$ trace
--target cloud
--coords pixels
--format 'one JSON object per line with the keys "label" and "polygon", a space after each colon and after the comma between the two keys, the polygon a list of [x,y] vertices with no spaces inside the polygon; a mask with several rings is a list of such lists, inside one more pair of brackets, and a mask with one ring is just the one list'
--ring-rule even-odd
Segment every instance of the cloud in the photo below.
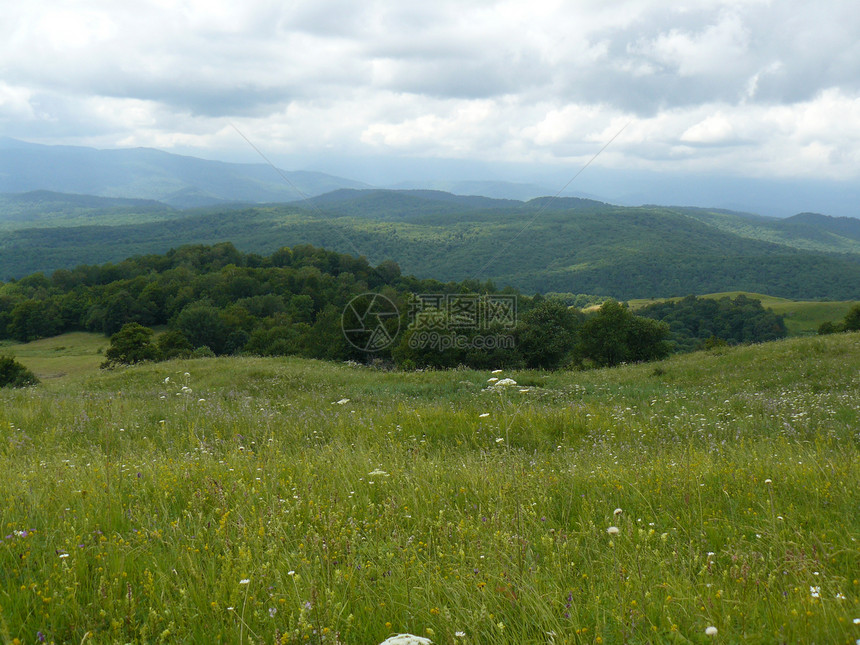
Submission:
{"label": "cloud", "polygon": [[860,92],[860,24],[850,3],[823,1],[704,0],[690,4],[645,0],[567,2],[562,0],[441,0],[431,3],[406,3],[395,0],[315,0],[234,2],[226,0],[150,0],[135,4],[82,0],[71,7],[44,0],[9,5],[0,30],[0,134],[47,142],[198,148],[204,153],[234,155],[245,145],[230,126],[232,122],[275,155],[393,155],[538,163],[583,162],[627,122],[631,124],[600,160],[602,164],[633,168],[669,168],[784,175],[860,176],[860,135],[856,117]]}

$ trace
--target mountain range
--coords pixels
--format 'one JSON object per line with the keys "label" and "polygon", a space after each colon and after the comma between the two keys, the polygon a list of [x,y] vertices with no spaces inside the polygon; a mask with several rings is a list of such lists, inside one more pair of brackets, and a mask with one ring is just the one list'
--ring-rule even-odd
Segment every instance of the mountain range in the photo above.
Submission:
{"label": "mountain range", "polygon": [[[0,140],[0,279],[19,278],[31,273],[118,261],[137,254],[162,253],[181,244],[210,244],[229,241],[242,251],[268,254],[280,247],[309,244],[368,258],[373,264],[394,259],[405,273],[444,281],[487,280],[526,291],[610,295],[621,299],[659,297],[741,290],[799,299],[860,299],[860,219],[803,213],[782,219],[720,209],[656,206],[620,206],[582,197],[503,198],[426,189],[384,190],[321,173],[288,173],[264,164],[228,164],[150,150],[106,150],[36,145],[5,139]],[[504,195],[504,185],[484,186]],[[520,185],[517,189],[526,194],[536,186]]]}
{"label": "mountain range", "polygon": [[17,193],[41,190],[107,197],[117,197],[156,200],[176,208],[181,208],[237,202],[288,202],[342,188],[367,188],[366,184],[316,172],[288,172],[266,164],[249,164],[227,163],[174,154],[148,148],[102,150],[73,146],[49,146],[24,142],[8,138],[0,138],[0,193]]}
{"label": "mountain range", "polygon": [[[39,227],[19,228],[0,234],[0,277],[10,278],[79,265],[115,262],[134,255],[164,252],[181,244],[212,244],[229,240],[241,251],[267,254],[283,246],[309,244],[368,258],[373,264],[394,259],[405,273],[443,281],[492,280],[499,288],[509,285],[529,293],[554,292],[610,295],[617,298],[664,297],[723,291],[750,291],[797,299],[860,299],[860,220],[804,214],[782,220],[721,211],[659,207],[623,207],[580,198],[540,198],[524,202],[422,190],[406,191],[343,189],[291,204],[237,205],[178,210],[145,203],[139,219],[131,222],[127,202],[110,209],[102,197],[88,202],[79,196],[70,197],[70,204],[93,206],[90,224],[80,225],[81,216],[43,218]],[[33,193],[30,198],[49,202],[61,213],[62,194]],[[25,194],[5,198],[27,204]]]}

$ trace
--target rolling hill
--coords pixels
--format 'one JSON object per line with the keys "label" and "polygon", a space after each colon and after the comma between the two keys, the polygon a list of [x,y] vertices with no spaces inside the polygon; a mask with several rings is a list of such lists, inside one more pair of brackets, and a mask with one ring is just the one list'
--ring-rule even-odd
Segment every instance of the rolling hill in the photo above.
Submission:
{"label": "rolling hill", "polygon": [[0,276],[7,278],[83,264],[117,261],[136,254],[159,253],[182,244],[231,241],[241,250],[268,254],[279,247],[307,243],[368,258],[374,264],[390,258],[398,262],[404,272],[445,281],[472,278],[513,286],[527,292],[601,293],[620,298],[677,296],[725,291],[763,292],[790,299],[860,299],[860,249],[852,245],[853,229],[837,218],[803,217],[783,221],[783,242],[755,239],[753,233],[764,230],[753,217],[756,230],[749,232],[728,230],[727,222],[742,222],[746,216],[720,212],[717,224],[709,213],[662,207],[621,207],[581,198],[541,198],[527,202],[458,196],[436,191],[339,190],[301,203],[176,211],[174,219],[127,224],[15,230],[0,236]]}

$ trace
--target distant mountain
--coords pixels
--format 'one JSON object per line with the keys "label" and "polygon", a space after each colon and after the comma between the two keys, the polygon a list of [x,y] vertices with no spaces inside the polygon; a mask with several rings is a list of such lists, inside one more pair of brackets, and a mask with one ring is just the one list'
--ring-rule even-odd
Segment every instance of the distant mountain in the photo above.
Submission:
{"label": "distant mountain", "polygon": [[55,227],[100,224],[137,223],[170,219],[179,215],[172,206],[153,200],[99,197],[90,195],[67,194],[41,190],[24,193],[0,194],[0,231],[36,227]]}
{"label": "distant mountain", "polygon": [[[546,292],[605,294],[621,299],[678,296],[725,291],[750,291],[797,299],[860,299],[860,253],[840,248],[810,251],[728,230],[729,226],[749,226],[753,234],[770,231],[768,218],[732,213],[656,207],[622,207],[581,198],[541,198],[527,202],[458,196],[432,191],[341,190],[300,203],[208,208],[184,212],[180,218],[142,224],[17,230],[0,236],[0,277],[20,277],[29,273],[120,260],[136,254],[161,253],[183,244],[212,244],[228,240],[244,252],[270,253],[280,247],[307,244],[367,257],[374,265],[388,258],[399,263],[404,273],[444,281],[493,280],[499,288],[509,284],[527,293]],[[793,232],[793,243],[823,243]]]}
{"label": "distant mountain", "polygon": [[0,193],[19,193],[42,190],[110,197],[138,198],[156,200],[177,208],[184,208],[234,202],[287,202],[344,188],[364,188],[365,184],[321,173],[277,171],[266,164],[241,164],[212,161],[145,148],[104,150],[82,147],[40,145],[0,137]]}
{"label": "distant mountain", "polygon": [[812,213],[802,213],[783,219],[724,210],[681,207],[673,207],[674,210],[723,231],[733,233],[746,238],[776,243],[798,249],[827,252],[860,253],[860,219],[849,217],[834,217]]}
{"label": "distant mountain", "polygon": [[415,181],[401,182],[388,188],[396,190],[423,190],[442,191],[456,195],[476,195],[499,199],[507,199],[523,201],[527,201],[536,197],[555,194],[559,189],[550,186],[531,183],[486,180],[456,181]]}

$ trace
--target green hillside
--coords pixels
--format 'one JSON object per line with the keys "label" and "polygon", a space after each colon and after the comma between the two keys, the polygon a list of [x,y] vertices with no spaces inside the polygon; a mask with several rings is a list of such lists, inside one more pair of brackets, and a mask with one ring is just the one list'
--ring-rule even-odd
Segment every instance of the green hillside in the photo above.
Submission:
{"label": "green hillside", "polygon": [[[677,356],[655,364],[582,372],[505,371],[518,385],[487,389],[490,371],[391,372],[353,365],[296,359],[230,358],[170,362],[97,373],[81,369],[24,390],[0,389],[0,443],[2,631],[4,641],[74,643],[177,641],[181,642],[378,643],[396,632],[422,634],[436,643],[546,644],[549,632],[556,643],[851,642],[856,635],[858,554],[860,461],[856,431],[860,424],[860,335],[839,334]],[[89,360],[90,340],[66,337],[66,351],[81,341],[81,360]]]}
{"label": "green hillside", "polygon": [[46,191],[36,191],[25,193],[0,193],[0,232],[32,228],[59,227],[77,227],[93,225],[118,225],[168,220],[181,217],[182,213],[167,205],[153,200],[113,198],[57,193]]}
{"label": "green hillside", "polygon": [[[843,319],[852,306],[859,301],[854,300],[844,301],[800,301],[766,295],[758,293],[733,291],[700,295],[699,297],[716,299],[725,298],[734,298],[740,295],[744,295],[752,299],[759,300],[765,308],[785,317],[785,323],[790,335],[794,336],[815,334],[822,323],[829,321],[835,321]],[[627,302],[634,311],[664,299],[631,299]],[[680,298],[671,298],[670,300],[680,300]]]}
{"label": "green hillside", "polygon": [[810,251],[837,252],[856,254],[860,253],[860,219],[847,217],[832,217],[819,214],[803,213],[783,219],[772,218],[721,210],[694,208],[676,208],[677,211],[720,230],[736,234],[746,238],[781,244],[791,247]]}
{"label": "green hillside", "polygon": [[241,250],[267,254],[282,246],[306,243],[365,257],[374,264],[390,258],[398,262],[405,273],[442,280],[487,279],[528,292],[599,293],[619,298],[684,296],[689,293],[736,291],[762,292],[793,299],[855,299],[860,297],[860,254],[811,251],[745,237],[718,228],[673,209],[653,207],[625,208],[583,199],[540,199],[527,202],[458,197],[432,191],[342,191],[302,204],[188,212],[180,219],[123,226],[71,227],[62,230],[34,229],[14,231],[0,237],[0,277],[19,277],[37,271],[120,260],[136,254],[160,253],[181,244],[231,241]]}

